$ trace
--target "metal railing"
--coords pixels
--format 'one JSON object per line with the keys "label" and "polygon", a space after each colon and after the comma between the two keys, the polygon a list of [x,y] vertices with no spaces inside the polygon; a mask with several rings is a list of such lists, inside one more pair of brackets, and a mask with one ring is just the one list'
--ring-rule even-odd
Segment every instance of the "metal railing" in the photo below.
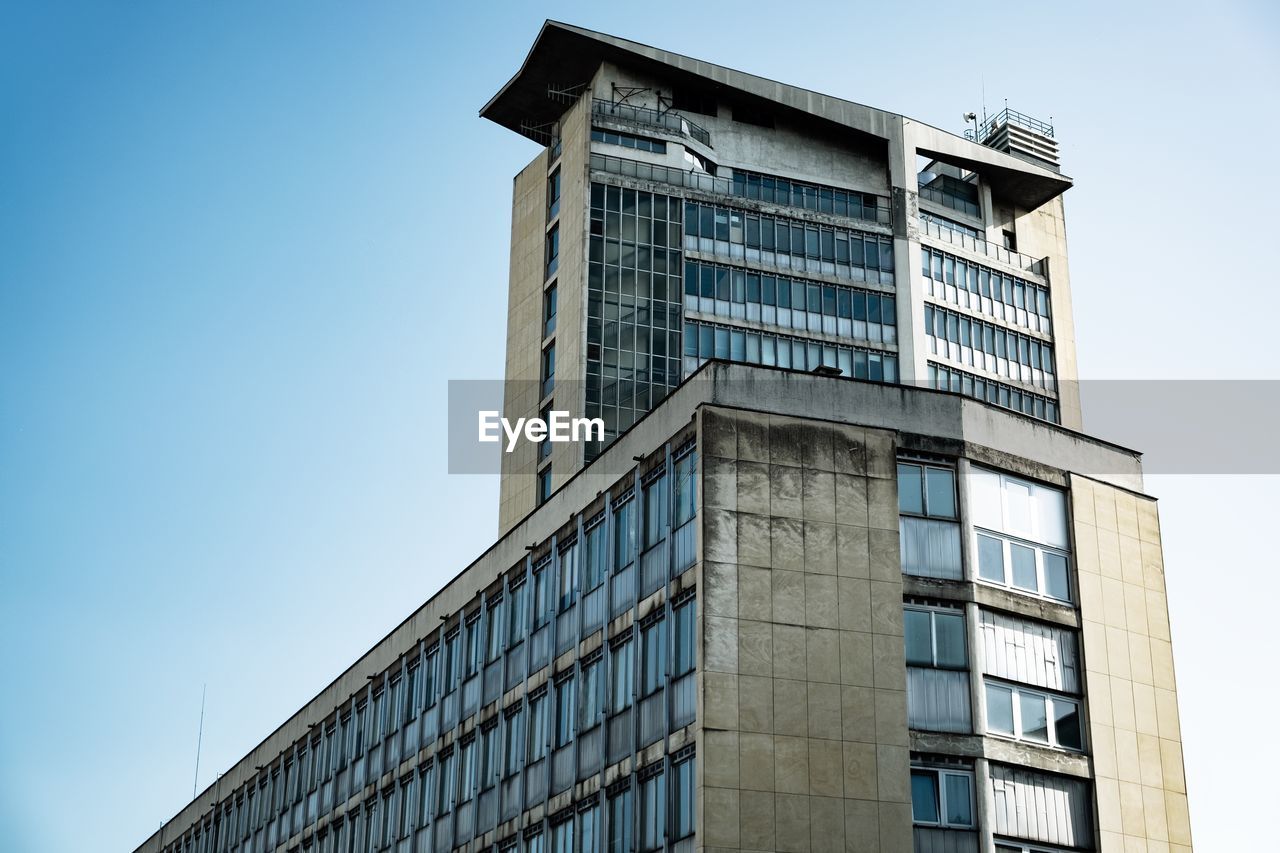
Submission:
{"label": "metal railing", "polygon": [[[591,169],[612,174],[657,182],[722,195],[749,198],[741,189],[743,185],[728,178],[717,177],[703,172],[686,170],[641,162],[592,152],[589,159]],[[874,216],[850,217],[887,225],[891,216],[887,198],[876,197],[883,202],[874,209]],[[863,208],[871,213],[870,206]],[[784,205],[792,208],[796,205]]]}
{"label": "metal railing", "polygon": [[961,232],[927,221],[922,221],[922,231],[933,238],[986,256],[1001,262],[1041,276],[1045,275],[1045,260],[1032,257],[1003,247],[986,240],[975,238]]}
{"label": "metal railing", "polygon": [[678,113],[614,102],[601,99],[592,99],[592,114],[624,122],[669,130],[691,138],[711,148],[711,137],[708,131]]}
{"label": "metal railing", "polygon": [[1052,125],[1035,118],[1005,107],[1004,109],[988,118],[980,127],[979,135],[980,139],[986,139],[999,127],[1006,124],[1016,125],[1050,138],[1054,138],[1054,129]]}

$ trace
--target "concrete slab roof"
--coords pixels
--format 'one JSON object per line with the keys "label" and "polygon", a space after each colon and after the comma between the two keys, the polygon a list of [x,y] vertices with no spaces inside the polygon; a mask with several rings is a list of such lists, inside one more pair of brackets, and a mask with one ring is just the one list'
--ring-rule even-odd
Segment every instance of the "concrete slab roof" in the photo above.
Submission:
{"label": "concrete slab roof", "polygon": [[885,140],[904,137],[923,155],[936,157],[983,175],[997,194],[1027,209],[1034,209],[1070,188],[1072,179],[1051,170],[900,115],[735,70],[599,32],[549,20],[543,26],[517,74],[479,110],[481,116],[525,136],[536,138],[529,128],[557,121],[571,104],[548,95],[549,88],[570,89],[590,82],[602,62],[610,62],[672,80],[675,85],[710,87],[732,97],[771,106],[798,119],[831,126],[836,131]]}

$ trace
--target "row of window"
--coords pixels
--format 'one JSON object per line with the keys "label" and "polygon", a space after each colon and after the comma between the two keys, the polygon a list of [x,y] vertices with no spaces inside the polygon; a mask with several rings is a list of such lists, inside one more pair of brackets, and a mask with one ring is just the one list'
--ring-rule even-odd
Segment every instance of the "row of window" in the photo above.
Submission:
{"label": "row of window", "polygon": [[896,344],[896,302],[893,296],[853,288],[774,276],[714,264],[685,262],[685,309],[694,311],[813,332],[879,343]]}
{"label": "row of window", "polygon": [[1048,343],[946,310],[925,304],[925,332],[929,340],[929,352],[965,365],[994,373],[1050,391],[1055,387],[1053,347]]}
{"label": "row of window", "polygon": [[960,180],[948,175],[940,175],[927,184],[919,187],[919,196],[975,218],[980,218],[981,214],[977,196],[978,192],[976,184]]}
{"label": "row of window", "polygon": [[933,362],[928,362],[928,387],[960,394],[982,401],[1054,423],[1060,423],[1059,409],[1055,400],[980,376]]}
{"label": "row of window", "polygon": [[857,280],[892,284],[894,264],[892,238],[856,231],[810,224],[795,220],[759,215],[731,208],[686,202],[684,216],[685,248],[770,265]]}
{"label": "row of window", "polygon": [[[224,800],[228,844],[262,831],[295,833],[331,809],[335,795],[342,800],[380,772],[382,753],[392,762],[434,742],[439,724],[446,731],[479,705],[479,676],[484,670],[487,697],[490,674],[510,680],[512,659],[501,665],[502,653],[527,650],[530,636],[549,638],[550,622],[589,595],[596,595],[611,573],[620,573],[635,563],[637,552],[659,546],[669,529],[687,530],[696,508],[696,452],[690,446],[677,452],[669,470],[646,476],[638,499],[629,493],[584,526],[583,531],[511,578],[506,587],[375,678],[326,724],[285,752],[277,762]],[[503,731],[536,752],[506,750],[505,756],[531,756],[548,744],[562,745],[609,712],[614,713],[691,672],[695,663],[694,600],[675,603],[669,621],[660,615],[639,626],[634,638],[615,638],[608,660],[610,691],[603,695],[605,671],[599,659],[583,662],[580,673],[557,679],[554,692],[529,698],[529,709],[509,709],[508,718],[522,717]],[[472,755],[463,748],[457,753],[463,780],[470,780]],[[675,565],[682,568],[692,561],[689,543],[674,551]],[[530,672],[549,663],[549,643],[538,661],[530,658]],[[478,755],[481,769],[492,746],[481,737]],[[459,694],[473,695],[469,710],[459,714]],[[661,581],[669,575],[663,560]]]}
{"label": "row of window", "polygon": [[922,222],[931,223],[954,233],[976,240],[985,240],[985,236],[977,229],[950,219],[921,210],[918,215]]}
{"label": "row of window", "polygon": [[891,354],[830,344],[706,323],[686,322],[684,330],[685,372],[690,374],[708,359],[717,359],[806,371],[813,371],[821,367],[838,369],[843,376],[879,382],[896,383],[898,379],[897,357]]}
{"label": "row of window", "polygon": [[928,247],[922,247],[922,268],[925,278],[925,291],[927,295],[994,318],[1010,324],[1047,334],[1052,332],[1049,288],[1000,273]]}
{"label": "row of window", "polygon": [[865,193],[775,176],[752,171],[735,169],[732,179],[732,193],[740,197],[796,207],[839,216],[885,223],[889,222],[889,208],[888,199],[869,193]]}
{"label": "row of window", "polygon": [[636,135],[593,128],[591,132],[591,141],[620,146],[626,148],[660,154],[666,154],[666,142]]}

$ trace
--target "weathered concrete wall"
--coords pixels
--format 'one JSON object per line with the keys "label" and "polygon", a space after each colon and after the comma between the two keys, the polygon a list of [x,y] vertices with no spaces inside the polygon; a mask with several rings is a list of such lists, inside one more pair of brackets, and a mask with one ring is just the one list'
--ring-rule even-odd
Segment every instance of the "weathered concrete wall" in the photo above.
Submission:
{"label": "weathered concrete wall", "polygon": [[1138,851],[1189,853],[1192,848],[1158,517],[1155,501],[1074,474],[1071,478],[1075,553],[1080,593],[1090,744],[1094,759],[1101,853],[1134,853]]}
{"label": "weathered concrete wall", "polygon": [[806,851],[909,851],[912,843],[894,444],[890,432],[704,407],[701,420],[703,456],[703,683],[699,846],[707,850]]}

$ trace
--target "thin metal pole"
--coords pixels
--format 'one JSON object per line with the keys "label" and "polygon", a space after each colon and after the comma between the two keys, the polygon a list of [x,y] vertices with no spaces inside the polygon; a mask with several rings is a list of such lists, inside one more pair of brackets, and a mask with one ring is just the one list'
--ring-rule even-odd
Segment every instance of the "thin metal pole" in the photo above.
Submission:
{"label": "thin metal pole", "polygon": [[197,794],[199,766],[202,741],[203,720],[205,708],[205,702],[207,687],[207,683],[202,686],[202,697],[200,717],[198,732],[197,751],[195,763],[195,776],[193,780],[193,788],[192,799],[194,800]]}

